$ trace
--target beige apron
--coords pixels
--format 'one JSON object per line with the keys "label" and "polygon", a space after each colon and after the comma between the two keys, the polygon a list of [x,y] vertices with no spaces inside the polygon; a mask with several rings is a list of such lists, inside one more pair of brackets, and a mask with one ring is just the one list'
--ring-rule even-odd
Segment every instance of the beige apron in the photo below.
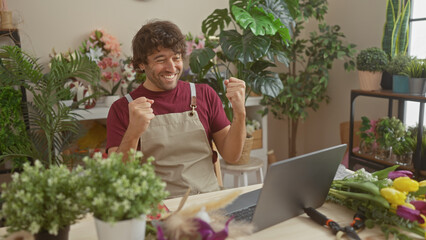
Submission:
{"label": "beige apron", "polygon": [[[191,92],[191,104],[192,110],[180,113],[173,113],[161,115],[156,115],[151,121],[147,129],[140,138],[141,150],[146,157],[152,156],[156,157],[154,162],[156,174],[162,178],[167,184],[166,188],[170,193],[170,197],[175,197],[184,195],[189,186],[191,190],[191,194],[215,191],[220,189],[214,171],[214,166],[212,162],[212,151],[203,126],[195,110],[196,106],[195,84],[190,82]],[[126,97],[129,102],[133,100],[128,93]]]}

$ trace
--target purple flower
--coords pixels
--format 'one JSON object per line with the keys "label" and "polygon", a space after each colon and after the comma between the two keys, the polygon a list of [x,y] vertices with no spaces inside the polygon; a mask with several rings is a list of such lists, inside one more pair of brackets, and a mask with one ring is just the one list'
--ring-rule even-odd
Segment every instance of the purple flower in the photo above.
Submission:
{"label": "purple flower", "polygon": [[214,231],[208,223],[198,218],[196,218],[196,222],[197,220],[199,224],[199,228],[198,231],[200,234],[202,238],[202,240],[223,240],[227,238],[228,236],[228,226],[233,217],[229,218],[231,219],[228,219],[225,225],[224,229],[218,232],[214,232]]}
{"label": "purple flower", "polygon": [[411,201],[410,204],[412,204],[415,208],[421,212],[421,214],[426,215],[426,202],[424,201]]}
{"label": "purple flower", "polygon": [[389,171],[388,178],[393,180],[399,177],[407,177],[411,178],[413,177],[413,173],[411,171],[405,170],[399,170],[390,172]]}
{"label": "purple flower", "polygon": [[420,216],[420,211],[418,210],[414,210],[404,206],[400,205],[397,208],[396,212],[398,216],[399,216],[410,221],[416,221],[422,224],[424,223],[424,219]]}

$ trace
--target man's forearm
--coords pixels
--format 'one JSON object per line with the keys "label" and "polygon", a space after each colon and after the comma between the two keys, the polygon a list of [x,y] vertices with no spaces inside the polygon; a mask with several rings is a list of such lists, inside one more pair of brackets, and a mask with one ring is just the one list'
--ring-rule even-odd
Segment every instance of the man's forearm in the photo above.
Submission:
{"label": "man's forearm", "polygon": [[245,140],[246,136],[245,119],[245,114],[241,114],[238,116],[234,116],[234,118],[231,125],[227,135],[225,138],[224,143],[223,151],[221,154],[226,162],[234,163],[238,161],[241,155]]}
{"label": "man's forearm", "polygon": [[139,140],[139,136],[136,136],[129,131],[129,128],[125,133],[121,142],[119,146],[116,151],[116,152],[120,152],[123,153],[123,161],[126,161],[128,152],[131,149],[137,149],[137,147]]}

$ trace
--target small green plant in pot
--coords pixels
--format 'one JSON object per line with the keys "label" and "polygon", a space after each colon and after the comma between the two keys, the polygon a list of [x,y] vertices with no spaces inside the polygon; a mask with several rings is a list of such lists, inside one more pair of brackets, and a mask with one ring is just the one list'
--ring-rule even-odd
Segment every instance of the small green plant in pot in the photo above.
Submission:
{"label": "small green plant in pot", "polygon": [[356,134],[359,134],[361,139],[359,149],[359,153],[368,155],[372,155],[374,152],[374,146],[376,141],[375,136],[374,126],[375,122],[371,121],[368,117],[364,116],[360,118],[362,119],[362,120],[360,128],[358,133]]}
{"label": "small green plant in pot", "polygon": [[[169,195],[165,188],[166,184],[156,175],[152,164],[153,158],[148,158],[146,164],[141,164],[142,152],[129,151],[127,162],[122,162],[122,154],[113,153],[107,158],[103,160],[101,154],[96,153],[92,159],[87,157],[83,159],[86,167],[85,177],[86,181],[85,196],[85,204],[94,215],[99,240],[114,239],[142,239],[145,235],[145,215],[149,214],[153,215],[158,213],[158,204]],[[133,224],[136,229],[132,229],[126,228]]]}
{"label": "small green plant in pot", "polygon": [[382,75],[384,69],[388,63],[388,59],[384,51],[376,47],[373,47],[362,50],[357,56],[356,61],[356,65],[359,75],[360,86],[362,90],[380,90],[381,88],[380,83]]}
{"label": "small green plant in pot", "polygon": [[390,74],[392,75],[392,88],[393,92],[402,93],[409,93],[409,81],[408,77],[403,75],[403,73],[406,68],[409,64],[412,58],[412,57],[402,54],[398,54],[400,55],[396,55],[391,59],[386,67],[386,71]]}
{"label": "small green plant in pot", "polygon": [[384,160],[390,160],[392,153],[392,147],[396,145],[398,141],[406,135],[406,131],[405,126],[400,120],[394,117],[391,118],[385,117],[380,119],[377,123],[375,128],[376,136],[376,140],[378,144],[378,149],[376,152],[376,158]]}
{"label": "small green plant in pot", "polygon": [[424,60],[414,59],[412,59],[403,72],[404,75],[409,77],[409,93],[415,95],[424,95],[425,91],[426,72]]}
{"label": "small green plant in pot", "polygon": [[35,234],[36,239],[43,240],[51,239],[47,236],[52,235],[53,239],[60,239],[59,236],[65,236],[67,240],[69,226],[81,218],[85,212],[85,207],[83,206],[84,192],[84,180],[81,176],[82,168],[78,167],[72,172],[64,165],[58,166],[52,165],[48,170],[38,161],[36,161],[32,167],[28,162],[23,165],[23,172],[14,174],[11,183],[2,185],[3,191],[1,197],[3,203],[1,211],[1,216],[5,219],[5,223],[8,232],[15,232],[21,230],[25,230]]}
{"label": "small green plant in pot", "polygon": [[405,135],[400,140],[396,142],[392,148],[392,152],[395,157],[395,162],[400,165],[405,166],[412,165],[413,146],[415,146],[415,143],[414,139],[409,131],[407,131]]}

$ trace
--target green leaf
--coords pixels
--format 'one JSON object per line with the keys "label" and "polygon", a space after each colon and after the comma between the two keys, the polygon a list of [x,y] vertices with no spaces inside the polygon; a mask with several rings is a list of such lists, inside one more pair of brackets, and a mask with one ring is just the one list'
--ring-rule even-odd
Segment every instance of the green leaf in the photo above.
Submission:
{"label": "green leaf", "polygon": [[271,20],[261,9],[257,7],[253,7],[250,12],[236,6],[232,6],[231,10],[236,19],[237,23],[244,29],[250,28],[250,29],[254,35],[274,35],[278,30],[275,25]]}
{"label": "green leaf", "polygon": [[196,73],[200,73],[203,69],[203,68],[207,66],[215,56],[215,52],[212,49],[208,48],[205,48],[201,49],[197,49],[193,50],[190,56],[190,62],[189,64],[192,72]]}
{"label": "green leaf", "polygon": [[229,30],[227,31],[222,31],[220,35],[220,43],[222,50],[227,57],[232,60],[239,60],[244,64],[255,61],[260,58],[264,56],[267,52],[271,43],[271,39],[261,36],[256,36],[250,31],[245,31],[243,36],[234,30]]}
{"label": "green leaf", "polygon": [[277,97],[283,89],[283,85],[280,79],[276,73],[265,71],[264,74],[258,74],[251,72],[251,73],[248,78],[249,83],[255,92],[260,92],[265,95],[272,97]]}
{"label": "green leaf", "polygon": [[396,165],[389,167],[382,170],[377,171],[372,173],[372,175],[378,177],[379,180],[386,178],[387,178],[389,173],[396,170],[399,166],[400,165]]}
{"label": "green leaf", "polygon": [[218,29],[223,30],[232,20],[228,13],[228,9],[216,9],[213,13],[208,16],[202,23],[202,31],[205,36],[214,36]]}
{"label": "green leaf", "polygon": [[390,56],[391,56],[392,36],[392,34],[397,16],[398,12],[396,8],[398,8],[400,0],[387,0],[386,11],[386,19],[383,32],[382,45],[382,49]]}
{"label": "green leaf", "polygon": [[[280,0],[266,0],[264,4],[259,4],[259,5],[265,13],[269,15],[272,21],[277,20],[282,24],[280,25],[275,24],[280,34],[284,41],[290,39],[290,35],[293,35],[292,30],[291,32],[293,22],[294,22],[291,12],[296,12],[296,9],[299,4],[297,0],[288,1]],[[286,37],[288,34],[288,38]]]}

